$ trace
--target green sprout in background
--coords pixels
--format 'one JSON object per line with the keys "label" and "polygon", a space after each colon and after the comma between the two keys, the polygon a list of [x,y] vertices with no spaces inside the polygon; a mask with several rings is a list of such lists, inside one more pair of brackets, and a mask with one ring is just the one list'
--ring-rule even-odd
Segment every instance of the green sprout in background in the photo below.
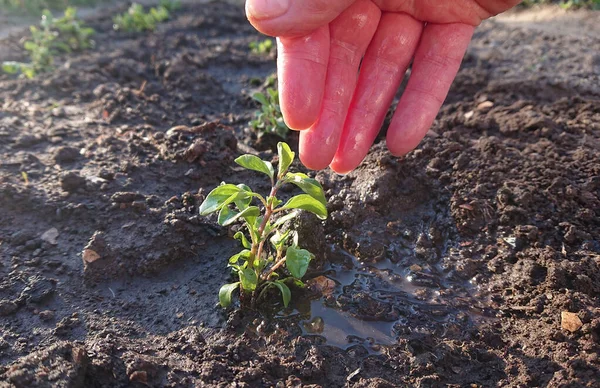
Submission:
{"label": "green sprout in background", "polygon": [[91,48],[95,45],[92,37],[95,33],[93,29],[85,26],[83,22],[76,18],[76,8],[67,8],[62,18],[54,18],[51,12],[47,10],[43,12],[42,18],[39,28],[35,26],[30,27],[31,35],[31,39],[26,41],[24,45],[25,50],[29,53],[30,63],[12,62],[2,62],[2,71],[11,74],[22,73],[28,78],[34,78],[37,74],[49,71],[53,69],[54,57],[62,53],[67,53]]}
{"label": "green sprout in background", "polygon": [[[244,249],[229,259],[229,265],[238,281],[222,286],[219,292],[219,303],[224,307],[231,305],[233,292],[240,289],[242,303],[249,302],[253,306],[264,297],[269,289],[278,289],[282,296],[284,306],[288,307],[291,297],[290,284],[303,287],[301,279],[306,273],[313,254],[299,246],[297,232],[282,229],[285,223],[299,215],[301,209],[309,212],[324,220],[327,216],[326,201],[322,186],[315,180],[302,173],[292,173],[288,171],[295,157],[287,144],[280,142],[278,146],[279,163],[277,172],[271,163],[252,155],[242,155],[234,161],[244,168],[264,173],[271,179],[271,191],[266,198],[254,192],[246,185],[222,184],[210,192],[200,207],[200,214],[204,216],[218,212],[218,223],[223,226],[228,226],[238,221],[242,221],[247,233],[240,231],[233,236],[241,242]],[[288,183],[298,186],[304,193],[293,197],[284,203],[276,197],[280,188]]]}
{"label": "green sprout in background", "polygon": [[267,39],[260,41],[250,42],[249,47],[252,53],[257,55],[264,54],[270,54],[273,50],[275,46],[272,40],[267,38]]}
{"label": "green sprout in background", "polygon": [[50,9],[53,10],[62,10],[74,6],[91,6],[101,2],[98,0],[0,0],[0,10],[7,10],[12,12],[29,14],[39,16],[46,10]]}
{"label": "green sprout in background", "polygon": [[143,6],[139,4],[133,3],[126,13],[116,15],[113,19],[114,29],[129,32],[137,32],[154,31],[159,23],[163,22],[169,19],[172,12],[179,8],[179,2],[168,0],[162,0],[157,7],[150,8],[148,12],[145,11]]}
{"label": "green sprout in background", "polygon": [[267,88],[266,95],[260,92],[253,94],[253,99],[261,104],[260,110],[256,114],[256,118],[250,122],[251,128],[260,134],[267,133],[272,133],[277,135],[283,139],[286,139],[287,135],[290,130],[283,120],[279,103],[279,95],[278,91],[272,88]]}

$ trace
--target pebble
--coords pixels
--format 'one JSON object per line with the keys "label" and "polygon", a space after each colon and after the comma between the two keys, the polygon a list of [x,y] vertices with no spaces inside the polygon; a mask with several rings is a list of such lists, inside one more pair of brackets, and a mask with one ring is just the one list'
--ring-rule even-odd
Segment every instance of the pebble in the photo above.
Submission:
{"label": "pebble", "polygon": [[73,192],[77,190],[86,186],[86,179],[81,176],[77,173],[70,171],[71,172],[63,173],[60,177],[60,183],[63,190],[69,192]]}
{"label": "pebble", "polygon": [[565,330],[572,332],[578,331],[583,325],[582,321],[576,313],[569,312],[564,310],[561,314],[561,327]]}
{"label": "pebble", "polygon": [[56,287],[56,280],[46,278],[42,276],[35,276],[29,279],[29,285],[23,289],[20,298],[25,300],[29,303],[41,303],[43,302],[54,294]]}
{"label": "pebble", "polygon": [[43,321],[50,321],[54,319],[55,315],[55,314],[53,311],[49,310],[44,310],[39,313],[39,318]]}
{"label": "pebble", "polygon": [[58,147],[54,153],[53,158],[55,162],[60,164],[63,163],[68,163],[73,162],[81,156],[80,152],[77,148],[65,146],[61,146],[63,147]]}
{"label": "pebble", "polygon": [[0,300],[0,316],[7,316],[11,315],[17,311],[18,307],[18,305],[12,301],[8,300]]}

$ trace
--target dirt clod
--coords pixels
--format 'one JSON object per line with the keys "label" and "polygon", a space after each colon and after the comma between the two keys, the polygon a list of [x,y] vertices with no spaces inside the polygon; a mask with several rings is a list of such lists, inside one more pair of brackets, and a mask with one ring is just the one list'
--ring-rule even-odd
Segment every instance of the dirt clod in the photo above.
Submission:
{"label": "dirt clod", "polygon": [[569,312],[564,310],[561,314],[561,327],[565,330],[572,332],[578,331],[583,325],[582,321],[576,313]]}

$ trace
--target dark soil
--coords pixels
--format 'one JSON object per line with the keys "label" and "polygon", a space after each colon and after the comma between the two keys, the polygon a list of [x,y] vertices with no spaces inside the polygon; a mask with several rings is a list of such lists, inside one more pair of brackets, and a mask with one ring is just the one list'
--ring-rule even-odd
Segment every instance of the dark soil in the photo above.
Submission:
{"label": "dark soil", "polygon": [[[228,231],[196,213],[205,194],[221,181],[249,183],[256,191],[268,189],[259,176],[233,167],[232,159],[262,146],[245,128],[256,107],[250,98],[252,77],[265,77],[275,71],[272,58],[249,54],[248,44],[259,37],[244,19],[242,8],[217,2],[183,9],[154,33],[141,35],[114,33],[108,13],[89,21],[98,32],[96,50],[60,58],[57,70],[31,81],[0,75],[0,387],[102,387],[149,386],[282,387],[311,386],[334,387],[478,387],[597,386],[600,379],[600,76],[600,41],[592,36],[555,35],[491,21],[480,27],[451,93],[430,134],[416,151],[401,159],[392,158],[379,143],[358,170],[344,177],[325,171],[315,174],[327,190],[331,217],[323,224],[306,215],[297,227],[319,259],[310,271],[309,290],[295,293],[294,306],[271,313],[222,309],[216,306],[218,288],[227,281],[226,260],[237,248]],[[22,60],[16,35],[0,43],[7,60]],[[561,312],[575,312],[583,324],[572,332],[561,328]],[[260,156],[272,158],[268,148]]]}

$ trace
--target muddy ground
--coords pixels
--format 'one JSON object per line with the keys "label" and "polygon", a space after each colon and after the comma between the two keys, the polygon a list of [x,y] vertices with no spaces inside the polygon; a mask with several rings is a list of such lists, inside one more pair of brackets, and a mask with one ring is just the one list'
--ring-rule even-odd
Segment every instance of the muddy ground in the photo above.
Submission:
{"label": "muddy ground", "polygon": [[[346,177],[323,171],[315,174],[327,191],[331,216],[324,224],[305,216],[297,227],[319,259],[310,271],[313,288],[297,295],[292,307],[271,312],[224,310],[216,306],[218,287],[228,280],[225,260],[237,248],[230,231],[196,214],[204,195],[221,181],[249,183],[256,191],[268,189],[260,177],[232,166],[234,157],[258,148],[262,157],[273,158],[269,145],[245,130],[256,108],[250,97],[255,77],[264,78],[275,71],[273,58],[249,53],[248,44],[259,37],[246,22],[241,7],[216,2],[201,6],[186,6],[151,35],[114,33],[108,11],[88,21],[98,31],[95,50],[60,58],[58,70],[30,81],[0,74],[0,387],[124,387],[129,386],[306,387],[460,387],[559,387],[598,386],[600,369],[600,39],[596,33],[577,34],[506,20],[489,21],[479,28],[451,92],[429,136],[418,149],[403,159],[392,158],[379,143],[360,167]],[[0,42],[6,60],[24,60],[17,34]],[[560,328],[562,311],[578,315],[569,329]]]}

